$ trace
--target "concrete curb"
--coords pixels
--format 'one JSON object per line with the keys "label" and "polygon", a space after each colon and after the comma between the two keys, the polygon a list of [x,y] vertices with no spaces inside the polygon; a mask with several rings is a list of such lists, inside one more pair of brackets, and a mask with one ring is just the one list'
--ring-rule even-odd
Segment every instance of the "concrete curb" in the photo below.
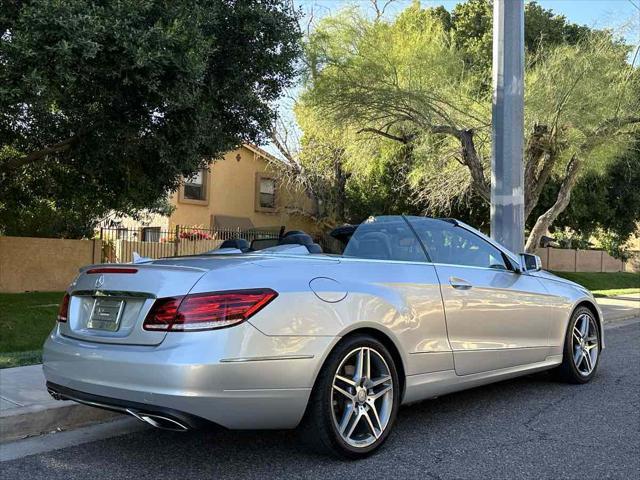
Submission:
{"label": "concrete curb", "polygon": [[633,318],[638,318],[638,315],[624,315],[626,316],[615,318],[610,319],[612,320],[606,320],[605,318],[604,325],[609,325],[610,323],[614,323],[623,322],[626,320],[630,320]]}
{"label": "concrete curb", "polygon": [[3,411],[0,415],[0,443],[4,443],[57,430],[66,430],[76,428],[93,423],[107,421],[123,416],[119,413],[86,406],[69,401],[60,401],[55,405],[34,405],[18,408],[14,408]]}
{"label": "concrete curb", "polygon": [[638,314],[634,313],[634,314],[625,315],[611,319],[605,319],[603,323],[603,324],[608,325],[606,324],[616,323],[636,318],[638,318]]}

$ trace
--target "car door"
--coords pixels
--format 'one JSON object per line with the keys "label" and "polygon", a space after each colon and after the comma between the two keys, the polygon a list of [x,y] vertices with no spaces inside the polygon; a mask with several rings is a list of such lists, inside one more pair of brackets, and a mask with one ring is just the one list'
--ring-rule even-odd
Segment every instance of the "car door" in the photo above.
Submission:
{"label": "car door", "polygon": [[435,266],[440,283],[445,312],[448,336],[454,355],[455,370],[459,376],[495,370],[544,361],[549,351],[549,336],[550,320],[546,306],[548,299],[547,293],[540,281],[533,276],[516,272],[511,262],[505,254],[480,236],[453,222],[436,219],[410,217],[409,219]]}

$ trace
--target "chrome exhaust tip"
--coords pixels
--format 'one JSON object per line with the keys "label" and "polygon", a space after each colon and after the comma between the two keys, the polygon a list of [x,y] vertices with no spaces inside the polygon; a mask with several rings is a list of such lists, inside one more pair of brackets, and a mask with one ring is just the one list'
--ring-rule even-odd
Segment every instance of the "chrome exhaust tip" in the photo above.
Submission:
{"label": "chrome exhaust tip", "polygon": [[190,430],[190,427],[175,419],[160,415],[132,410],[133,409],[126,409],[126,412],[139,420],[159,429],[182,432]]}
{"label": "chrome exhaust tip", "polygon": [[50,388],[47,388],[47,390],[51,397],[56,400],[63,400],[66,398],[61,395],[61,394],[54,390]]}

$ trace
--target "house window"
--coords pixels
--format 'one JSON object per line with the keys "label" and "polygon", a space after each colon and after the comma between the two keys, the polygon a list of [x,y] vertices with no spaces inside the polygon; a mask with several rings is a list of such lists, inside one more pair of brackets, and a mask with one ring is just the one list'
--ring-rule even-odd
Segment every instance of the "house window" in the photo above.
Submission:
{"label": "house window", "polygon": [[161,231],[160,227],[144,227],[142,230],[142,241],[149,242],[160,242]]}
{"label": "house window", "polygon": [[127,239],[129,235],[128,233],[128,229],[127,228],[119,227],[116,230],[116,238],[119,239]]}
{"label": "house window", "polygon": [[275,208],[275,180],[270,178],[260,177],[259,180],[259,204],[260,208],[271,209]]}
{"label": "house window", "polygon": [[205,182],[204,181],[206,177],[206,172],[203,168],[191,177],[186,179],[185,180],[183,188],[184,193],[183,195],[185,199],[196,200],[206,200]]}

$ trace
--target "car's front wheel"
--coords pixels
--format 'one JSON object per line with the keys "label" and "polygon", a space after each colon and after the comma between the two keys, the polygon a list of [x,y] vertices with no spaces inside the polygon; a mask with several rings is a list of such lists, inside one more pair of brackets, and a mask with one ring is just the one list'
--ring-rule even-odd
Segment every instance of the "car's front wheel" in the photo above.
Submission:
{"label": "car's front wheel", "polygon": [[592,379],[596,372],[600,357],[600,335],[598,323],[592,311],[585,307],[580,307],[574,311],[569,323],[565,339],[562,364],[555,370],[559,379],[568,383],[581,384],[586,383]]}
{"label": "car's front wheel", "polygon": [[307,439],[322,449],[340,457],[354,459],[369,455],[382,445],[387,438],[395,422],[400,400],[399,378],[393,358],[382,343],[370,336],[360,335],[343,340],[330,354],[317,379],[305,417],[304,431]]}

